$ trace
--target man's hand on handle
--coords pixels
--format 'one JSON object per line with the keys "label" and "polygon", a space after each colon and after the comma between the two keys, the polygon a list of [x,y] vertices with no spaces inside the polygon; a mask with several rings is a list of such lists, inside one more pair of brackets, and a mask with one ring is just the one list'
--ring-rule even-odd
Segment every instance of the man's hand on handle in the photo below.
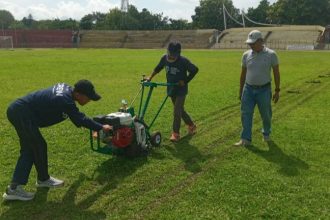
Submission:
{"label": "man's hand on handle", "polygon": [[144,76],[143,81],[150,82],[151,81],[151,77],[148,77]]}
{"label": "man's hand on handle", "polygon": [[[104,126],[103,124],[102,130],[106,133],[108,133],[111,129],[112,131],[113,127],[109,125],[105,124]],[[94,139],[95,137],[95,140],[98,136],[98,132],[97,131],[93,131],[92,135]]]}

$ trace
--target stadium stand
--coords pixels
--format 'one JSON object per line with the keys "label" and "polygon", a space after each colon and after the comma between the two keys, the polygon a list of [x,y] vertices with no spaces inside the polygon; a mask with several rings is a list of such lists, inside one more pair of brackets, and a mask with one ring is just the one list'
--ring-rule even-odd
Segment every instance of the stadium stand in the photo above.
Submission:
{"label": "stadium stand", "polygon": [[[1,39],[9,39],[14,48],[69,48],[73,47],[90,48],[123,48],[150,49],[165,48],[170,41],[176,40],[180,41],[185,49],[248,49],[249,47],[245,43],[248,33],[254,29],[259,29],[263,34],[267,46],[274,49],[330,49],[330,26],[325,27],[317,26],[279,26],[275,27],[260,27],[238,28],[233,28],[220,32],[214,29],[200,30],[165,30],[143,31],[108,31],[100,30],[80,31],[73,32],[70,30],[5,30],[0,33]],[[1,47],[9,47],[8,40],[2,40]],[[79,38],[78,42],[74,42],[74,38],[78,34]]]}
{"label": "stadium stand", "polygon": [[194,49],[192,48],[201,49],[206,49],[210,48],[214,45],[216,41],[216,37],[218,33],[218,31],[214,29],[207,29],[205,30],[195,30],[177,31],[173,31],[171,34],[171,38],[170,36],[169,41],[173,40],[177,40],[181,42],[184,46],[185,48],[189,48]]}
{"label": "stadium stand", "polygon": [[127,33],[124,31],[81,31],[81,36],[80,43],[79,47],[86,48],[118,48],[123,47],[124,42],[127,37]]}
{"label": "stadium stand", "polygon": [[236,28],[228,29],[222,32],[219,36],[216,44],[212,47],[215,49],[247,49],[248,47],[245,42],[248,34],[252,30],[256,29],[260,30],[263,34],[266,45],[271,48],[276,49],[286,49],[291,46],[292,47],[302,48],[306,47],[317,48],[319,41],[320,37],[324,31],[324,28],[320,26],[280,26],[278,27],[268,27]]}
{"label": "stadium stand", "polygon": [[174,31],[166,30],[144,31],[83,31],[81,36],[80,47],[85,48],[142,48],[147,49],[162,48],[166,47],[167,43],[173,40],[177,40],[181,42],[185,48],[202,48],[204,49],[211,48],[215,42],[217,30],[211,29],[209,30],[186,30]]}
{"label": "stadium stand", "polygon": [[146,48],[148,49],[161,48],[166,40],[167,40],[170,33],[169,31],[128,31],[127,37],[124,46],[126,48],[132,48],[139,49]]}

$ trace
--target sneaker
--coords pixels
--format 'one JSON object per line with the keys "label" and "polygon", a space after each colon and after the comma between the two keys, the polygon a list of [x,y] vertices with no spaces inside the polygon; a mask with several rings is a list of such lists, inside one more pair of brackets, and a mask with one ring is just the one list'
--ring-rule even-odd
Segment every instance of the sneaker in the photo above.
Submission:
{"label": "sneaker", "polygon": [[247,146],[251,145],[251,141],[249,141],[245,139],[241,139],[239,142],[235,143],[234,142],[234,146]]}
{"label": "sneaker", "polygon": [[35,194],[33,193],[27,192],[24,190],[22,185],[19,185],[15,188],[17,189],[11,189],[9,185],[6,190],[6,191],[3,195],[3,199],[7,201],[9,200],[13,200],[28,201],[33,199]]}
{"label": "sneaker", "polygon": [[170,138],[170,141],[174,142],[178,142],[180,139],[180,134],[178,133],[173,132]]}
{"label": "sneaker", "polygon": [[193,125],[188,125],[188,133],[191,135],[193,135],[197,133],[197,127],[194,123]]}
{"label": "sneaker", "polygon": [[263,141],[266,142],[270,142],[271,140],[270,136],[268,135],[264,135],[263,137]]}
{"label": "sneaker", "polygon": [[50,176],[50,178],[49,179],[45,181],[41,181],[37,180],[36,185],[38,187],[42,187],[55,188],[62,187],[64,185],[64,181],[62,180],[60,180]]}

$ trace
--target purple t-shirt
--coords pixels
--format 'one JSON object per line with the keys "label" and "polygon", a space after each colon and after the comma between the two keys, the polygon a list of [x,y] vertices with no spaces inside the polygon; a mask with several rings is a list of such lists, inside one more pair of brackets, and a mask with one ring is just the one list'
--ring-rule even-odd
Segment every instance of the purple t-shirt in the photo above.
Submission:
{"label": "purple t-shirt", "polygon": [[177,86],[167,87],[167,94],[170,96],[183,96],[187,94],[188,92],[188,84],[193,78],[197,73],[199,69],[186,58],[182,56],[179,56],[177,60],[174,62],[168,62],[167,59],[167,55],[163,55],[159,63],[155,68],[153,72],[158,73],[164,68],[165,68],[167,81],[169,83],[176,83],[182,80],[185,82],[185,86]]}

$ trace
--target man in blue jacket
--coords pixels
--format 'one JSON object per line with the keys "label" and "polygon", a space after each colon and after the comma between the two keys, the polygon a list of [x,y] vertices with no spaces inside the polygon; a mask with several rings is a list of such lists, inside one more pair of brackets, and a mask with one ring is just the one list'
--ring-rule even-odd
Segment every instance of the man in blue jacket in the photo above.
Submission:
{"label": "man in blue jacket", "polygon": [[7,118],[15,128],[19,137],[20,145],[20,153],[12,179],[11,183],[8,187],[3,195],[4,200],[19,200],[26,201],[34,198],[34,193],[26,192],[22,187],[27,184],[32,165],[35,165],[37,173],[37,179],[36,186],[53,188],[63,186],[65,182],[49,175],[48,170],[47,144],[40,132],[39,128],[46,127],[59,123],[68,118],[78,127],[83,127],[98,131],[100,130],[109,131],[112,126],[100,124],[85,116],[85,114],[80,112],[75,103],[76,101],[82,106],[86,104],[91,100],[96,101],[102,97],[96,93],[93,84],[87,80],[80,80],[72,87],[64,83],[59,83],[46,89],[37,91],[20,98],[13,102],[7,109]]}

